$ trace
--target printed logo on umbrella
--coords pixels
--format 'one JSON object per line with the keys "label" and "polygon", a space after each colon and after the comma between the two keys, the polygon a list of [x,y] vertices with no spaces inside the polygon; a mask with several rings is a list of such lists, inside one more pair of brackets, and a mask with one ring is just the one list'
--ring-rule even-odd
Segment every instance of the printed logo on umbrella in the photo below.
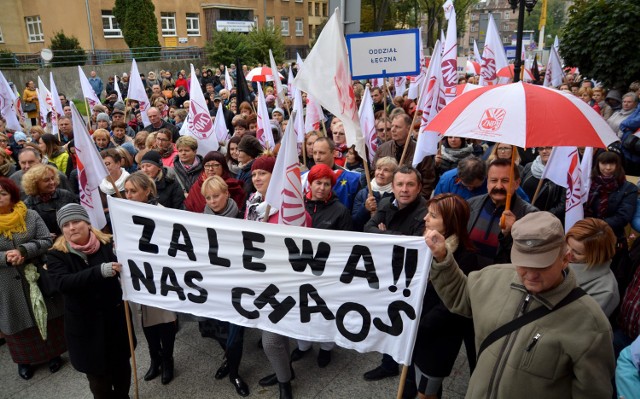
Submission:
{"label": "printed logo on umbrella", "polygon": [[479,129],[484,131],[495,132],[499,129],[506,115],[506,110],[499,108],[487,108],[484,112],[480,121],[478,125]]}

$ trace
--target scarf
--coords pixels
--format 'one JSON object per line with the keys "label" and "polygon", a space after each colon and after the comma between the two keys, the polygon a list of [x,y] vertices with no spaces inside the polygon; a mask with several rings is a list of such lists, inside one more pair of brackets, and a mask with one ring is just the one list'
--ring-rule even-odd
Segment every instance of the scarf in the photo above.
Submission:
{"label": "scarf", "polygon": [[101,244],[96,235],[90,230],[89,240],[86,244],[82,245],[71,242],[69,242],[70,247],[77,251],[82,253],[86,255],[90,255],[96,253],[99,249]]}
{"label": "scarf", "polygon": [[449,147],[441,146],[441,154],[442,158],[450,162],[456,163],[461,160],[471,155],[473,151],[473,146],[470,144],[466,146],[458,149],[454,149]]}
{"label": "scarf", "polygon": [[184,171],[188,171],[193,168],[198,166],[200,163],[200,161],[198,157],[196,156],[192,164],[191,165],[187,165],[181,162],[179,159],[179,157],[177,161],[181,164],[180,165],[186,170]]}
{"label": "scarf", "polygon": [[[107,195],[114,195],[115,192],[111,183],[106,177],[101,183],[99,187],[101,191]],[[120,192],[124,191],[124,183],[129,174],[125,169],[121,168],[121,176],[116,180],[115,184],[117,188]]]}
{"label": "scarf", "polygon": [[[600,218],[604,217],[607,213],[608,203],[610,195],[619,188],[619,184],[615,176],[606,177],[601,175],[592,177],[592,182],[588,198],[588,205],[585,209],[585,216],[592,216]],[[593,203],[597,200],[597,204]]]}
{"label": "scarf", "polygon": [[228,198],[227,203],[224,209],[220,213],[216,213],[207,205],[205,205],[204,214],[210,214],[219,216],[235,218],[239,212],[237,204],[230,198]]}
{"label": "scarf", "polygon": [[532,162],[531,171],[532,175],[536,178],[541,179],[545,167],[546,166],[542,164],[541,157],[538,155],[534,161]]}
{"label": "scarf", "polygon": [[391,193],[392,191],[392,182],[391,182],[386,185],[382,186],[378,185],[378,184],[375,179],[371,179],[371,188],[373,192],[384,193]]}
{"label": "scarf", "polygon": [[126,141],[127,136],[126,135],[121,138],[117,138],[116,136],[112,136],[112,138],[115,144],[116,144],[119,146],[120,146],[126,142],[127,140]]}
{"label": "scarf", "polygon": [[[265,200],[264,202],[262,196],[258,191],[247,201],[247,207],[245,217],[246,220],[260,221],[264,221],[267,204]],[[277,213],[277,209],[271,208],[269,216],[273,215]]]}
{"label": "scarf", "polygon": [[161,156],[161,158],[167,158],[171,156],[174,152],[174,145],[173,143],[170,147],[165,150],[158,149]]}
{"label": "scarf", "polygon": [[336,153],[334,153],[334,157],[337,159],[340,159],[346,157],[346,155],[345,155],[348,150],[348,148],[346,144],[337,144],[336,143],[335,148]]}
{"label": "scarf", "polygon": [[31,263],[24,266],[24,274],[29,286],[29,295],[33,313],[34,319],[43,340],[47,340],[47,321],[48,313],[45,301],[37,283],[40,276],[35,265]]}
{"label": "scarf", "polygon": [[0,215],[0,233],[6,238],[13,241],[13,234],[26,232],[26,217],[27,209],[25,204],[21,200],[13,206],[13,210],[9,213]]}

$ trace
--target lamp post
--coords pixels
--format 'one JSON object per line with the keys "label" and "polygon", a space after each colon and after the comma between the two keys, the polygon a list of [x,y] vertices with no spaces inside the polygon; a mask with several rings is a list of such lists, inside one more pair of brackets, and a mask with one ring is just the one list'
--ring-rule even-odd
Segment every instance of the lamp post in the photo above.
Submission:
{"label": "lamp post", "polygon": [[524,24],[525,10],[530,14],[537,2],[537,0],[508,0],[513,12],[519,7],[517,31],[516,53],[516,57],[514,65],[514,82],[520,81],[520,75],[522,64],[522,48]]}

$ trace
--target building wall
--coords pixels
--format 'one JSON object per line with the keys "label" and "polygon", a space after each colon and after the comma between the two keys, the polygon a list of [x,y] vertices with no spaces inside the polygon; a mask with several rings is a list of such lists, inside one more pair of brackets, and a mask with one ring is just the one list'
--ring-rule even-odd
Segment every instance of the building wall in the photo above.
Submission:
{"label": "building wall", "polygon": [[328,0],[310,0],[307,2],[308,22],[308,29],[309,43],[312,44],[318,36],[320,27],[324,22],[328,20]]}

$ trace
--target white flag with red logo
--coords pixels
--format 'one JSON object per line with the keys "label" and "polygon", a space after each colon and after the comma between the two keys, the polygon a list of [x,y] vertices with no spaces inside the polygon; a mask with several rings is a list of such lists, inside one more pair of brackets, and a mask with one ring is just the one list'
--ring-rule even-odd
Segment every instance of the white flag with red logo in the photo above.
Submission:
{"label": "white flag with red logo", "polygon": [[72,101],[70,103],[72,114],[72,120],[74,135],[75,150],[77,158],[77,162],[80,204],[84,207],[88,214],[92,225],[98,229],[102,229],[106,224],[106,220],[100,196],[99,185],[109,174],[97,149],[87,130],[83,119],[76,108]]}
{"label": "white flag with red logo", "polygon": [[373,110],[373,101],[370,92],[369,87],[366,87],[359,109],[359,115],[360,123],[364,138],[367,146],[369,162],[372,163],[378,148],[378,141],[375,123],[375,118]]}
{"label": "white flag with red logo", "polygon": [[270,67],[272,71],[272,76],[274,84],[275,91],[277,103],[277,106],[282,108],[285,97],[285,95],[282,83],[280,79],[278,70],[271,49],[269,49]]}
{"label": "white flag with red logo", "polygon": [[314,96],[307,94],[307,101],[305,119],[305,132],[316,131],[321,131],[321,124],[325,122],[326,118],[319,103],[312,97]]}
{"label": "white flag with red logo", "polygon": [[476,62],[480,65],[482,65],[482,57],[480,52],[477,46],[477,43],[475,39],[474,38],[473,50],[474,48],[474,53],[473,55]]}
{"label": "white flag with red logo", "polygon": [[19,117],[16,111],[19,106],[19,97],[15,95],[3,74],[0,71],[0,113],[6,121],[7,128],[17,131],[21,131],[22,128],[19,122]]}
{"label": "white flag with red logo", "polygon": [[[272,177],[264,199],[271,207],[279,210],[279,223],[294,226],[305,226],[306,214],[303,192],[300,176],[301,174],[297,148],[297,139],[293,128],[293,124],[289,123],[282,138],[279,153],[272,173]],[[296,111],[293,111],[292,117],[296,117]]]}
{"label": "white flag with red logo", "polygon": [[420,62],[420,72],[417,76],[412,76],[409,78],[408,99],[415,99],[418,97],[422,83],[426,77],[427,72],[426,59],[423,48],[422,35],[422,26],[419,29],[419,40]]}
{"label": "white flag with red logo", "polygon": [[51,114],[51,124],[52,130],[51,130],[54,135],[58,135],[58,129],[57,118],[53,116],[55,113],[54,109],[52,96],[50,92],[46,87],[40,77],[38,75],[38,87],[36,91],[38,96],[40,116],[41,117],[40,122],[42,128],[45,128],[47,124],[47,118],[50,112]]}
{"label": "white flag with red logo", "polygon": [[548,87],[559,87],[562,83],[564,78],[564,74],[561,63],[560,58],[557,51],[555,47],[551,47],[550,52],[549,58],[546,69],[545,74],[543,86]]}
{"label": "white flag with red logo", "polygon": [[[445,91],[443,72],[442,68],[438,68],[437,66],[442,64],[442,56],[439,52],[432,59],[434,62],[434,68],[432,69],[433,79],[429,78],[430,82],[433,81],[433,85],[429,89],[430,91],[428,95],[427,100],[431,99],[431,104],[426,104],[429,112],[426,120],[429,122],[435,117],[437,113],[447,105]],[[423,115],[423,122],[425,119]]]}
{"label": "white flag with red logo", "polygon": [[[150,125],[151,123],[147,115],[147,111],[151,107],[146,93],[145,88],[139,73],[136,61],[133,58],[132,63],[127,98],[137,101],[139,104],[139,109],[144,126]],[[192,82],[197,75],[192,74]]]}
{"label": "white flag with red logo", "polygon": [[456,14],[452,0],[447,0],[443,6],[448,25],[446,38],[444,43],[440,74],[442,79],[444,98],[446,104],[450,103],[456,96],[458,79],[457,64],[457,44],[456,21]]}
{"label": "white flag with red logo", "polygon": [[190,100],[190,105],[188,114],[188,118],[185,122],[187,134],[195,138],[198,142],[198,146],[197,153],[203,156],[212,151],[218,151],[219,145],[212,119],[194,69],[191,63]]}
{"label": "white flag with red logo", "polygon": [[220,102],[217,110],[214,122],[214,129],[216,138],[219,143],[226,143],[229,138],[228,128],[225,120],[222,103]]}
{"label": "white flag with red logo", "polygon": [[118,77],[117,75],[114,75],[114,90],[116,91],[117,95],[117,101],[123,101],[123,99],[119,84],[118,83],[119,78]]}
{"label": "white flag with red logo", "polygon": [[273,135],[266,101],[260,84],[258,84],[257,125],[256,137],[265,149],[273,149],[275,146],[275,141]]}
{"label": "white flag with red logo", "polygon": [[382,88],[384,85],[384,79],[382,78],[372,78],[370,79],[371,87],[373,88],[377,87]]}
{"label": "white flag with red logo", "polygon": [[398,96],[403,96],[404,94],[408,89],[406,85],[407,78],[404,76],[400,76],[398,77],[394,77],[394,83],[395,95]]}
{"label": "white flag with red logo", "polygon": [[64,110],[54,81],[52,72],[50,72],[50,89],[52,97],[53,102],[53,106],[58,115],[60,115],[60,116],[64,114]]}
{"label": "white flag with red logo", "polygon": [[351,81],[347,51],[339,9],[336,10],[319,36],[314,46],[305,61],[304,67],[298,74],[294,82],[297,88],[311,95],[326,109],[342,121],[345,129],[346,139],[348,147],[355,145],[356,152],[363,157],[365,153],[365,141],[361,131],[354,93]]}
{"label": "white flag with red logo", "polygon": [[489,18],[485,43],[482,58],[480,78],[480,86],[494,85],[498,83],[497,71],[508,66],[508,62],[498,29],[493,18],[492,14],[489,14]]}
{"label": "white flag with red logo", "polygon": [[87,100],[90,110],[89,109],[90,113],[93,113],[93,109],[95,105],[101,104],[100,100],[97,96],[89,82],[81,67],[78,65],[79,76],[81,87],[83,93],[83,97]]}
{"label": "white flag with red logo", "polygon": [[293,124],[293,128],[296,135],[296,141],[299,143],[303,143],[305,138],[306,128],[303,115],[303,108],[302,93],[298,89],[294,89],[295,91],[293,103],[293,109],[291,117],[287,126]]}
{"label": "white flag with red logo", "polygon": [[579,156],[577,147],[554,147],[551,155],[544,169],[541,179],[548,179],[558,185],[566,188],[565,231],[567,231],[578,221],[584,219],[584,213],[582,199],[582,193],[583,189],[581,168]]}
{"label": "white flag with red logo", "polygon": [[227,67],[225,65],[225,89],[229,90],[230,92],[233,88],[233,80],[232,80]]}

